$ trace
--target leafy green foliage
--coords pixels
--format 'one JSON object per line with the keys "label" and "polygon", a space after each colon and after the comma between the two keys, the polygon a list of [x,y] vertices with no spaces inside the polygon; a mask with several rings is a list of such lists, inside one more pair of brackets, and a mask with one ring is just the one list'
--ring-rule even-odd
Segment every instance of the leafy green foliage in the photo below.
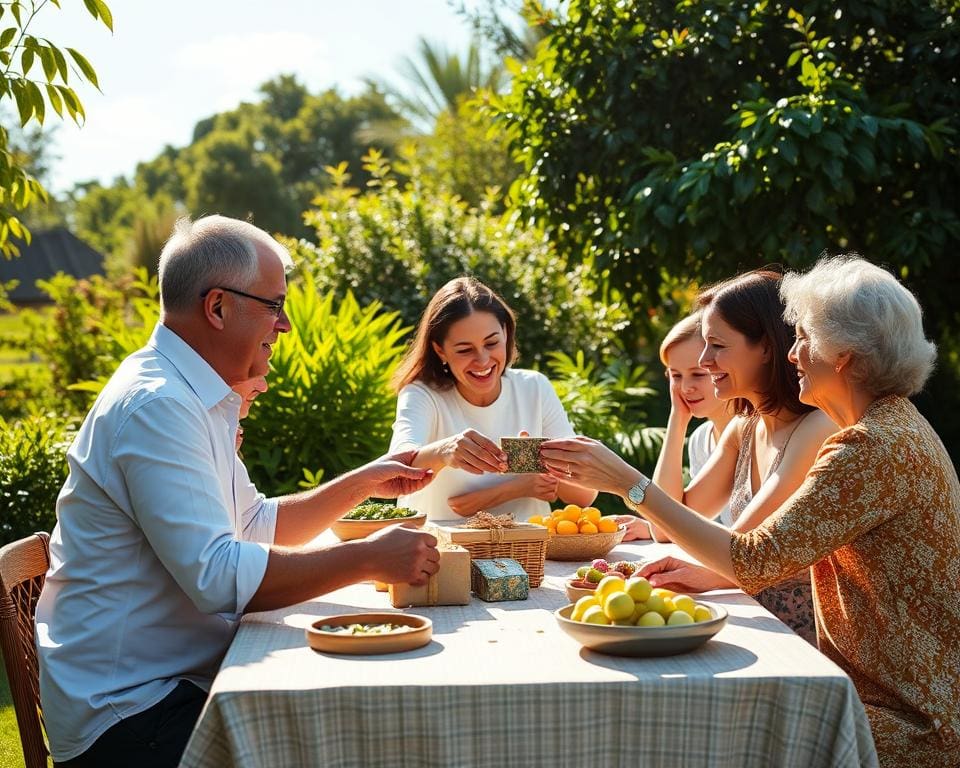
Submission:
{"label": "leafy green foliage", "polygon": [[407,88],[395,87],[386,82],[380,85],[398,106],[400,113],[429,133],[442,113],[456,114],[459,102],[481,89],[496,91],[502,86],[505,72],[500,63],[485,64],[479,43],[473,41],[461,58],[460,53],[447,51],[443,46],[420,38],[418,56],[404,59],[401,66],[401,73],[407,84]]}
{"label": "leafy green foliage", "polygon": [[552,224],[557,237],[571,249],[585,248],[613,268],[617,283],[634,289],[657,284],[659,268],[713,279],[760,260],[804,265],[826,247],[859,249],[877,260],[901,264],[919,281],[928,275],[960,234],[957,203],[957,87],[938,73],[956,70],[960,41],[950,27],[947,5],[920,1],[855,4],[838,10],[834,3],[804,2],[804,16],[781,3],[699,5],[576,0],[532,63],[517,70],[513,94],[497,106],[515,132],[515,147],[533,173],[520,183],[528,205]]}
{"label": "leafy green foliage", "polygon": [[352,291],[362,305],[377,301],[400,314],[404,325],[415,326],[434,292],[453,277],[472,274],[500,293],[520,319],[517,336],[522,364],[531,365],[543,359],[547,350],[574,351],[587,345],[596,355],[613,348],[623,319],[622,308],[589,298],[596,292],[596,276],[581,267],[566,272],[558,265],[555,251],[540,229],[530,226],[516,214],[494,214],[497,198],[486,198],[476,210],[451,193],[433,189],[421,181],[421,171],[413,157],[404,157],[409,180],[401,187],[381,153],[370,152],[365,168],[372,178],[366,195],[349,186],[345,165],[330,169],[336,186],[315,200],[316,207],[305,214],[305,220],[317,229],[318,247],[302,241],[297,248],[299,256],[315,277],[319,291],[333,290],[339,298]]}
{"label": "leafy green foliage", "polygon": [[692,276],[709,281],[770,262],[806,267],[824,250],[857,251],[896,270],[922,301],[934,336],[945,346],[947,329],[960,326],[960,275],[948,262],[960,243],[960,96],[953,73],[960,68],[960,37],[956,33],[957,3],[925,0],[882,0],[841,4],[812,0],[792,6],[782,2],[659,3],[652,0],[574,0],[552,19],[552,32],[529,64],[515,65],[512,93],[491,107],[512,133],[514,150],[530,172],[512,190],[526,212],[546,223],[561,253],[609,271],[612,285],[635,310],[657,300],[664,275]]}
{"label": "leafy green foliage", "polygon": [[496,212],[501,212],[504,202],[501,194],[510,187],[520,172],[520,165],[511,159],[506,135],[486,114],[478,110],[474,102],[465,100],[460,102],[455,111],[445,111],[438,116],[433,133],[416,139],[413,147],[405,154],[416,157],[418,183],[435,193],[448,192],[461,198],[471,207],[479,207],[486,200],[497,200]]}
{"label": "leafy green foliage", "polygon": [[156,279],[147,277],[146,272],[141,270],[136,277],[110,283],[99,276],[79,281],[62,273],[47,281],[41,281],[40,286],[57,304],[51,315],[24,312],[24,319],[29,329],[31,348],[41,355],[49,365],[57,400],[76,413],[84,413],[92,402],[92,396],[99,391],[122,360],[145,343],[159,314]]}
{"label": "leafy green foliage", "polygon": [[581,350],[571,357],[562,353],[551,353],[548,365],[551,381],[577,433],[592,437],[608,445],[634,466],[652,474],[665,434],[664,428],[642,426],[649,423],[648,408],[651,398],[657,396],[658,392],[648,386],[648,374],[644,366],[632,367],[619,357],[609,361],[602,367],[588,361]]}
{"label": "leafy green foliage", "polygon": [[391,153],[401,134],[402,121],[376,88],[346,99],[333,89],[313,95],[292,76],[283,75],[260,86],[262,99],[207,118],[196,124],[192,141],[187,147],[167,147],[154,159],[140,164],[132,180],[120,179],[108,188],[92,185],[75,190],[75,217],[77,234],[114,257],[116,263],[138,262],[130,256],[136,244],[138,221],[142,218],[162,222],[170,211],[211,212],[247,219],[270,231],[299,236],[309,234],[300,214],[330,182],[324,166],[346,161],[365,179],[360,159],[370,145]]}
{"label": "leafy green foliage", "polygon": [[[42,126],[46,118],[48,105],[61,119],[65,114],[79,126],[85,119],[84,107],[69,80],[72,73],[75,82],[88,82],[99,88],[96,72],[84,55],[75,49],[67,47],[61,50],[48,39],[34,36],[28,30],[36,15],[46,4],[46,0],[16,0],[0,5],[0,103],[10,97],[16,107],[22,127],[34,120]],[[30,233],[17,214],[35,202],[47,200],[47,194],[39,180],[31,174],[9,149],[9,133],[0,125],[0,251],[6,256],[19,255],[19,249],[8,239],[12,236],[30,243]],[[112,14],[104,0],[85,0],[84,4],[90,15],[112,30]]]}
{"label": "leafy green foliage", "polygon": [[400,358],[407,329],[403,328],[396,313],[384,311],[377,302],[361,307],[350,293],[338,300],[333,293],[319,294],[312,278],[308,275],[301,284],[290,285],[285,306],[293,329],[280,337],[273,351],[268,391],[259,396],[244,424],[243,456],[253,481],[266,492],[277,495],[317,484],[322,476],[336,476],[383,454],[388,446],[395,409],[395,397],[388,382]]}
{"label": "leafy green foliage", "polygon": [[67,474],[65,454],[78,425],[75,419],[67,419],[45,414],[39,414],[9,422],[0,416],[0,545],[7,543],[37,531],[51,531],[55,522],[55,501]]}

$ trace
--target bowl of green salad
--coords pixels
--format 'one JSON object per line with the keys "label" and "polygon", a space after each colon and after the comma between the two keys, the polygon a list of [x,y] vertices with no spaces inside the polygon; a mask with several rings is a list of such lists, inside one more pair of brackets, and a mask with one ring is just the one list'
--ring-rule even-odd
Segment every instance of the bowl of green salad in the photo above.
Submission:
{"label": "bowl of green salad", "polygon": [[393,525],[403,525],[407,527],[422,527],[426,519],[426,514],[411,508],[399,507],[389,503],[373,502],[364,502],[331,524],[331,531],[342,541],[364,538],[381,529]]}

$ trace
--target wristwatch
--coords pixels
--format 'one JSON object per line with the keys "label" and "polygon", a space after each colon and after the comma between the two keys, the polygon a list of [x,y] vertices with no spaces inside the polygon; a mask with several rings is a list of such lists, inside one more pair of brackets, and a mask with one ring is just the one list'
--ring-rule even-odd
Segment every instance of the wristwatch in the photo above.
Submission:
{"label": "wristwatch", "polygon": [[640,480],[628,490],[624,498],[624,502],[626,506],[636,512],[640,512],[640,506],[644,502],[646,490],[651,483],[651,479],[641,474]]}

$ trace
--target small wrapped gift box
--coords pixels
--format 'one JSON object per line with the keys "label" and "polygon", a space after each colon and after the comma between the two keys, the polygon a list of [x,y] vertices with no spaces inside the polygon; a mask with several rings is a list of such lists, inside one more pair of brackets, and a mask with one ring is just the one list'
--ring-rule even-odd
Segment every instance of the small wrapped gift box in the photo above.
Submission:
{"label": "small wrapped gift box", "polygon": [[470,553],[461,546],[442,545],[438,548],[440,557],[438,572],[429,578],[427,584],[415,586],[405,583],[389,584],[388,591],[392,607],[452,605],[467,605],[470,601]]}
{"label": "small wrapped gift box", "polygon": [[518,561],[507,558],[499,559],[474,559],[471,564],[471,587],[473,592],[484,601],[490,602],[527,599],[529,594],[529,577]]}

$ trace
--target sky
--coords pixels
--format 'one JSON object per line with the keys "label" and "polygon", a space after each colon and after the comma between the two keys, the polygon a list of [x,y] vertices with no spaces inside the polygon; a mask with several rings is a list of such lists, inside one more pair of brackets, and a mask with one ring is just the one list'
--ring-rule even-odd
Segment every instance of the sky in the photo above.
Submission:
{"label": "sky", "polygon": [[79,130],[70,120],[60,124],[51,109],[46,126],[58,125],[54,134],[56,155],[48,187],[59,193],[82,181],[97,180],[109,185],[118,175],[131,177],[138,162],[152,159],[166,144],[187,145],[197,120],[257,98],[256,87],[280,73],[294,73],[313,92],[336,86],[344,96],[362,91],[365,77],[394,79],[402,58],[415,55],[420,36],[457,51],[465,49],[471,36],[469,25],[445,0],[167,0],[107,0],[114,17],[114,34],[87,13],[81,0],[61,0],[62,11],[49,4],[35,17],[31,33],[49,38],[58,48],[73,47],[86,56],[97,72],[102,93],[91,86],[77,87],[88,117]]}

